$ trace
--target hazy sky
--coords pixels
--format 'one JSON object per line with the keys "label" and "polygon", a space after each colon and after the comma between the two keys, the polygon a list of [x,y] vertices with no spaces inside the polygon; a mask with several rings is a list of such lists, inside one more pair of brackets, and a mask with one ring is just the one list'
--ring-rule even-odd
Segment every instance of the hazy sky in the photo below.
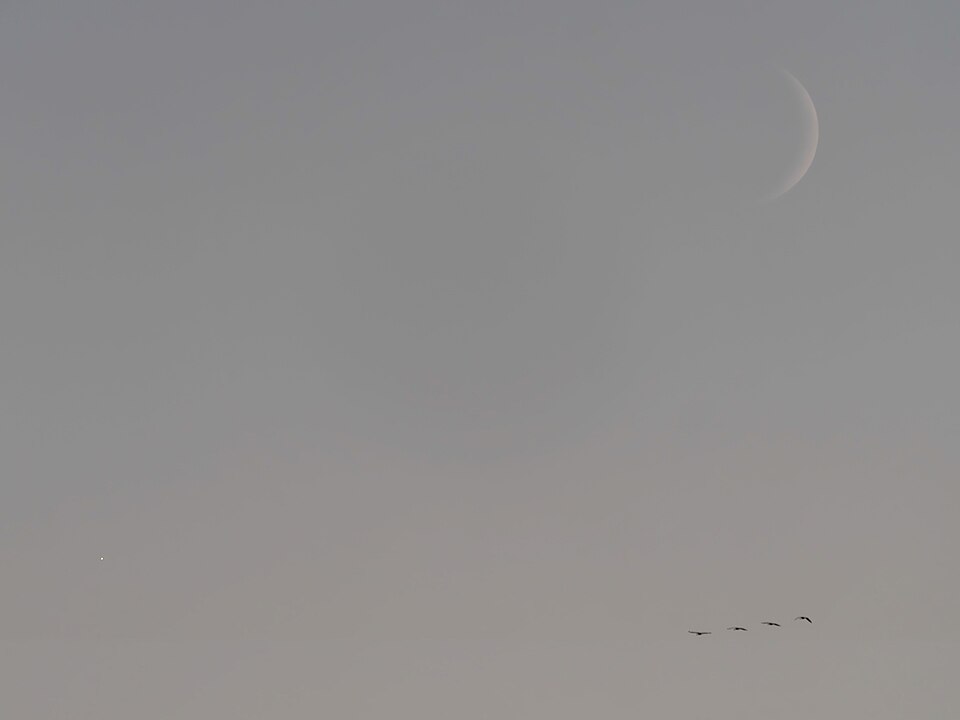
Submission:
{"label": "hazy sky", "polygon": [[[5,0],[0,12],[0,704],[9,718],[120,720],[309,718],[443,720],[949,718],[960,708],[960,578],[955,571],[960,500],[960,247],[956,231],[960,184],[960,6],[956,2],[443,0]],[[820,147],[807,177],[776,202],[760,201],[789,175],[803,150],[804,110],[778,66],[802,81],[820,113]]]}

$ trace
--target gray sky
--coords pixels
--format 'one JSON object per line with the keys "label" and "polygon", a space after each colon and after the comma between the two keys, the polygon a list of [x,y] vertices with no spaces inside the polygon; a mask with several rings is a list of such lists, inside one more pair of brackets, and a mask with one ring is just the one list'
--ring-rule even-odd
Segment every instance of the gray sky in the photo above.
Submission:
{"label": "gray sky", "polygon": [[[0,574],[0,698],[10,717],[95,719],[437,718],[947,718],[960,704],[954,669],[960,665],[958,487],[960,246],[955,235],[960,169],[960,6],[945,2],[627,2],[399,0],[164,0],[9,0],[0,7]],[[778,65],[805,84],[820,114],[820,149],[806,178],[774,203],[759,200],[788,176],[803,148],[804,113]]]}

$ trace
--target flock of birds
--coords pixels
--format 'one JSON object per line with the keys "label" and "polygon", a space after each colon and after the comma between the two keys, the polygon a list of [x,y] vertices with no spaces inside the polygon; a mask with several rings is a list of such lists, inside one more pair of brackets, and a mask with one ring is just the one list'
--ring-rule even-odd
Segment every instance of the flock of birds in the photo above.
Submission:
{"label": "flock of birds", "polygon": [[[688,630],[688,633],[699,636],[712,634],[712,631],[704,631]],[[747,631],[747,627],[737,626],[732,626],[727,628],[727,630],[734,631]],[[781,624],[773,621],[764,621],[760,624],[775,627],[781,627]],[[806,616],[797,616],[794,621],[803,621],[812,624],[812,620]]]}

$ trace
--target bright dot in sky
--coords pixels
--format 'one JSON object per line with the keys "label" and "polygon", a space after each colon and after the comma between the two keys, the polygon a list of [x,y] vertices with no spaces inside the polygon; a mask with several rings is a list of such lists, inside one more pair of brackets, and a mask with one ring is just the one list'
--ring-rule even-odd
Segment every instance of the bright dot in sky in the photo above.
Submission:
{"label": "bright dot in sky", "polygon": [[103,561],[104,559],[104,557],[100,557],[100,561]]}

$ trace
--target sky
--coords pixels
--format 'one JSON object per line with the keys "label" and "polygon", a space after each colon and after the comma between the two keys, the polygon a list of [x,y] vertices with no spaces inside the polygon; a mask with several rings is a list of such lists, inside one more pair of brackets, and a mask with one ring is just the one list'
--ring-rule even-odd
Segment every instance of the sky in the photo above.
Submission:
{"label": "sky", "polygon": [[[955,238],[960,169],[960,7],[955,2],[499,0],[272,0],[5,0],[0,12],[0,699],[10,717],[96,719],[427,718],[557,720],[580,718],[948,718],[960,703],[953,670],[960,665],[960,577],[956,572],[960,407],[960,247]],[[784,69],[807,88],[819,114],[819,146],[809,173],[782,197],[764,200],[796,168],[810,125]]]}

